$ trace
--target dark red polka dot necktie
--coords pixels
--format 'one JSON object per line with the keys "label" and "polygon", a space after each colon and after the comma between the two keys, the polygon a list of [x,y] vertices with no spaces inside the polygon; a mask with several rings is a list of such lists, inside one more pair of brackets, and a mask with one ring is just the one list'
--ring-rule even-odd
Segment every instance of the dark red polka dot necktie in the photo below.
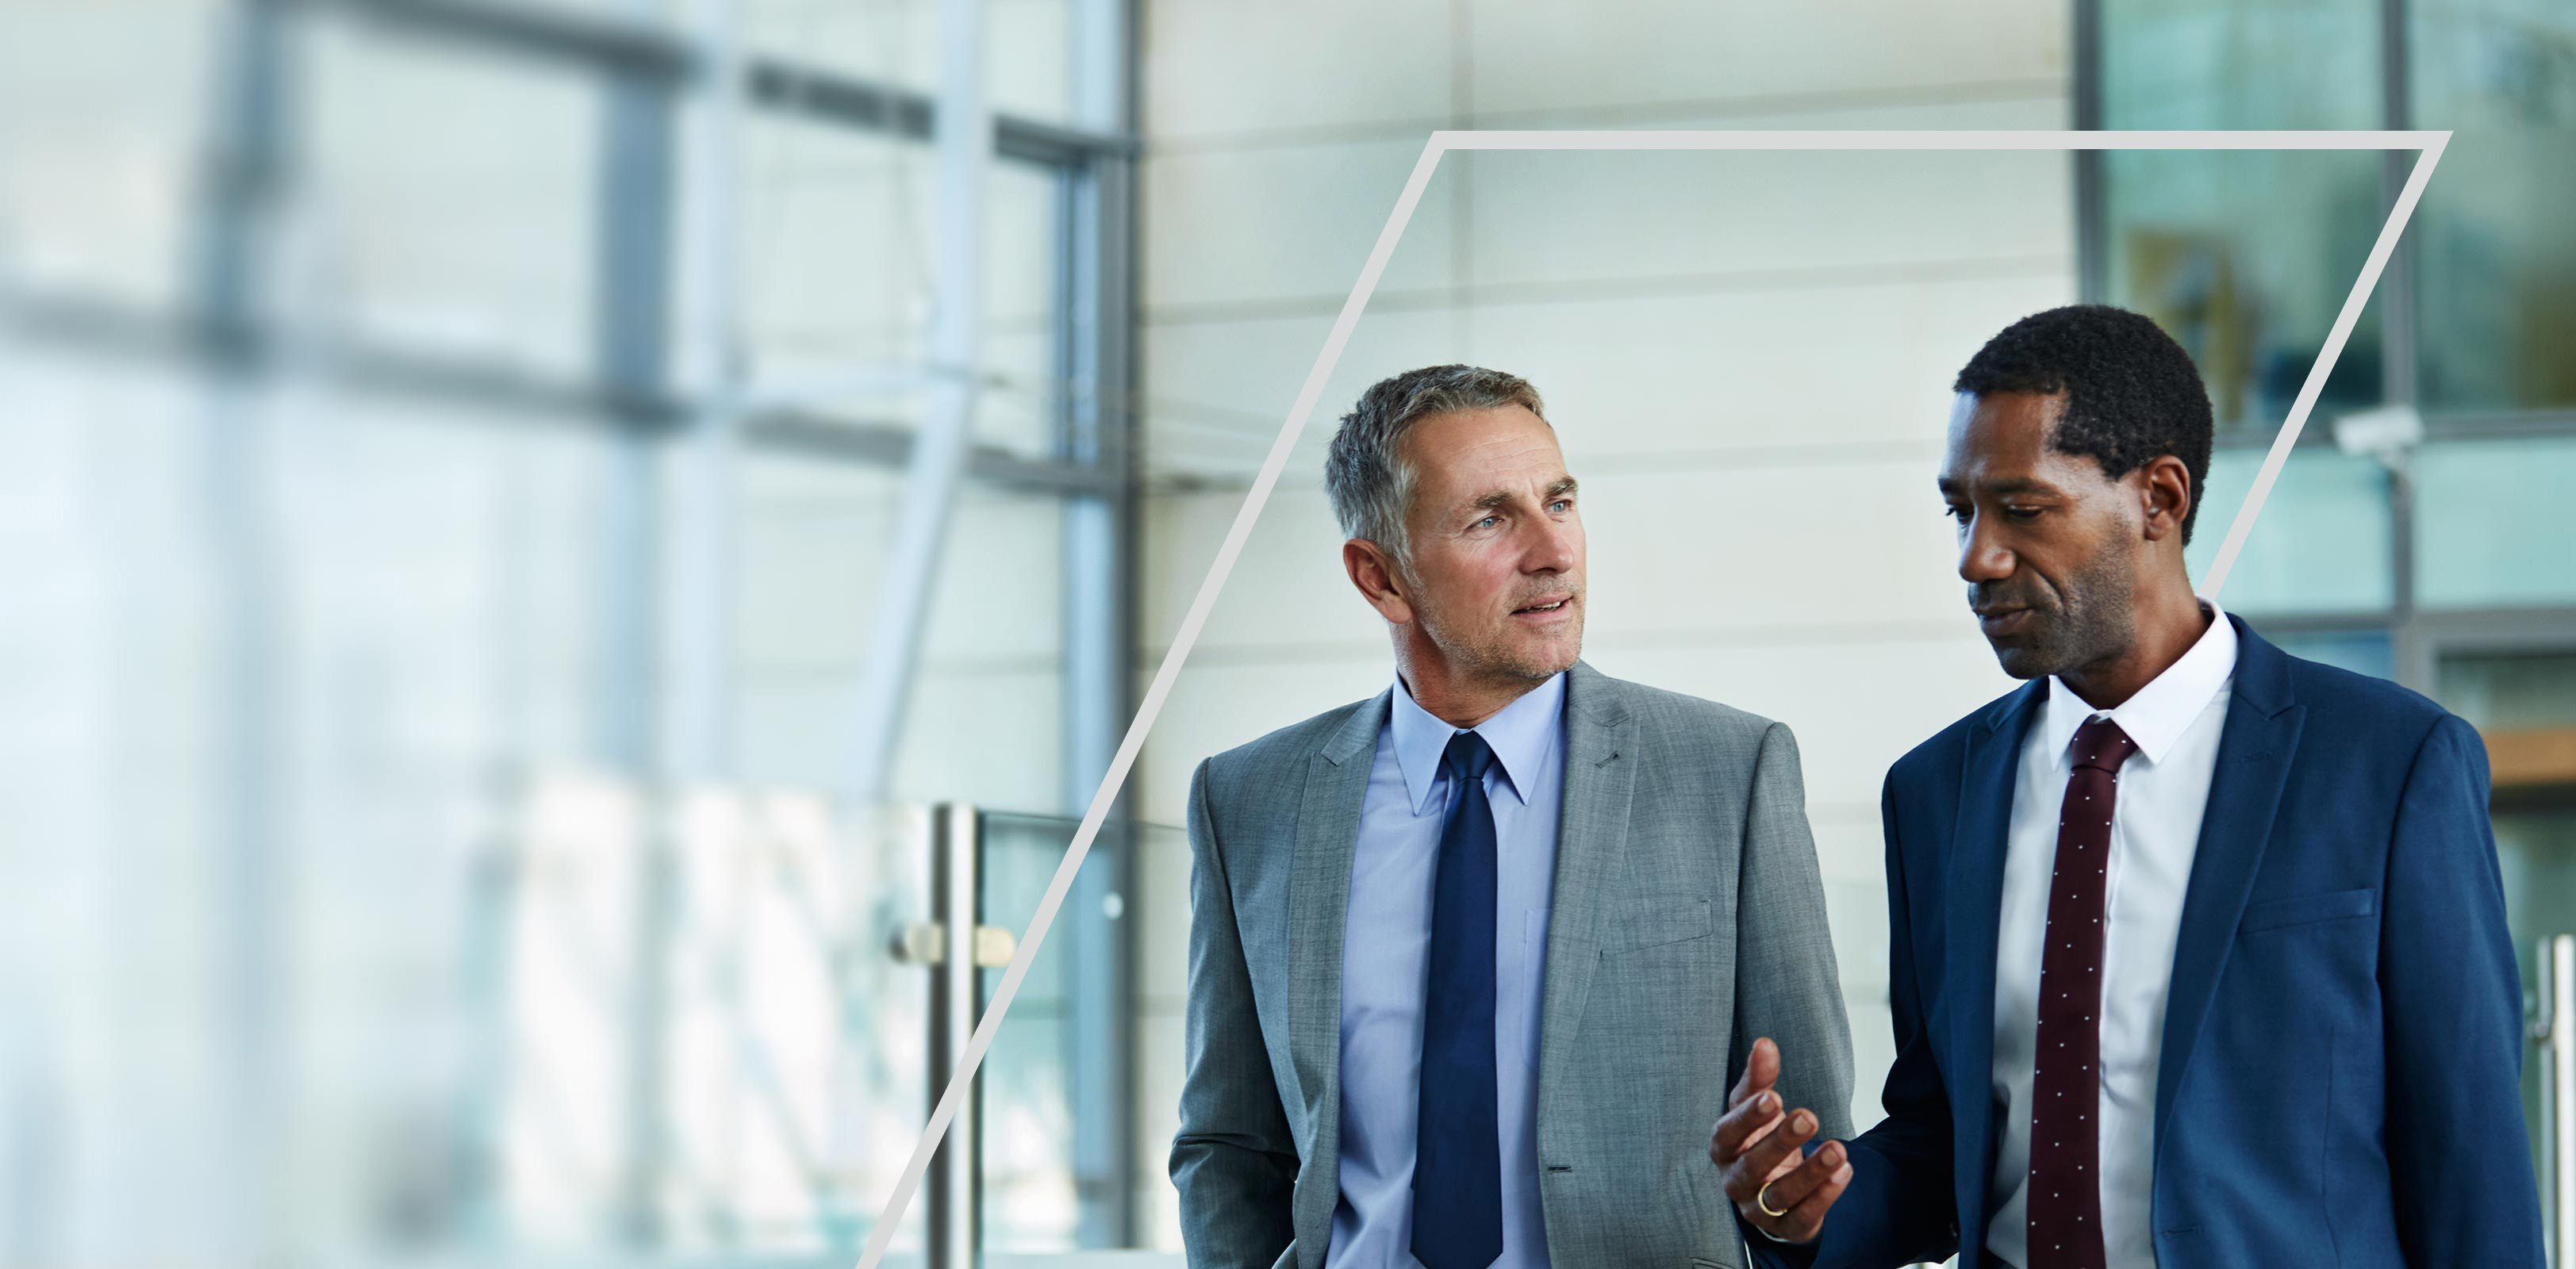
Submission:
{"label": "dark red polka dot necktie", "polygon": [[2027,1198],[2027,1269],[2104,1269],[2107,1259],[2100,1223],[2098,1092],[2101,1000],[2107,878],[2117,770],[2138,747],[2116,724],[2098,717],[2081,726],[2072,744],[2072,768],[2063,799],[2044,938],[2037,1018]]}

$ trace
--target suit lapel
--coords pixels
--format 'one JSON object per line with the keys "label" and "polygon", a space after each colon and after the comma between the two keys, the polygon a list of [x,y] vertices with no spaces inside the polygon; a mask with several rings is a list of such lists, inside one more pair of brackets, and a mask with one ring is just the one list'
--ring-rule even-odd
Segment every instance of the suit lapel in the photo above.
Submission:
{"label": "suit lapel", "polygon": [[2235,678],[2177,934],[2160,1054],[2153,1123],[2157,1155],[2169,1138],[2166,1126],[2260,865],[2300,735],[2305,711],[2290,694],[2288,657],[2238,622],[2239,650]]}
{"label": "suit lapel", "polygon": [[1636,765],[1636,724],[1616,695],[1616,683],[1579,661],[1569,673],[1566,698],[1564,793],[1559,826],[1542,994],[1538,1104],[1541,1117],[1555,1104],[1567,1071],[1578,1058],[1576,1040],[1585,1000],[1598,962],[1599,933],[1625,841]]}
{"label": "suit lapel", "polygon": [[1325,1234],[1338,1193],[1339,1040],[1344,931],[1359,822],[1378,735],[1390,710],[1391,691],[1357,707],[1310,760],[1296,822],[1293,869],[1289,894],[1289,1053],[1305,1122],[1313,1126],[1306,1170],[1301,1174],[1293,1223],[1302,1264],[1319,1267],[1325,1251]]}
{"label": "suit lapel", "polygon": [[1955,1130],[1955,1167],[1961,1190],[1977,1208],[1962,1213],[1962,1239],[1973,1247],[1981,1240],[1992,1145],[1988,1099],[1991,1080],[2000,895],[2019,760],[2028,730],[2040,714],[2047,689],[2045,680],[2033,680],[1995,707],[1968,732],[1947,876],[1945,963],[1952,1002],[1945,1041]]}

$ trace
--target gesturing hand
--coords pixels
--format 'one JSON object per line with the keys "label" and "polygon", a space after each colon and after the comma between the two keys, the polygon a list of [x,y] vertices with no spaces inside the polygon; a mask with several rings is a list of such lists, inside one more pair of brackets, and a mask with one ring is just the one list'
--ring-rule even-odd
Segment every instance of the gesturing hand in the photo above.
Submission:
{"label": "gesturing hand", "polygon": [[1728,1095],[1728,1109],[1713,1129],[1709,1156],[1721,1171],[1724,1190],[1748,1224],[1784,1242],[1807,1242],[1819,1235],[1826,1212],[1847,1186],[1852,1174],[1842,1142],[1830,1141],[1802,1160],[1801,1147],[1819,1128],[1816,1116],[1804,1107],[1786,1111],[1774,1087],[1782,1065],[1777,1046],[1767,1037],[1755,1040],[1742,1077]]}

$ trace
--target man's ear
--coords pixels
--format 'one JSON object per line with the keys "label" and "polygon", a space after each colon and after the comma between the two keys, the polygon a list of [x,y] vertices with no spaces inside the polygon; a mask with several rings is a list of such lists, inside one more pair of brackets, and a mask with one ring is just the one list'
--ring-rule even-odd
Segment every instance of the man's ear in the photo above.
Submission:
{"label": "man's ear", "polygon": [[1347,574],[1364,599],[1389,623],[1407,624],[1414,618],[1401,573],[1389,552],[1374,541],[1352,537],[1344,543],[1342,555]]}
{"label": "man's ear", "polygon": [[2166,455],[2155,458],[2140,469],[2140,493],[2145,514],[2144,531],[2148,541],[2161,541],[2170,537],[2179,543],[2183,522],[2200,492],[2193,485],[2187,466],[2177,457]]}

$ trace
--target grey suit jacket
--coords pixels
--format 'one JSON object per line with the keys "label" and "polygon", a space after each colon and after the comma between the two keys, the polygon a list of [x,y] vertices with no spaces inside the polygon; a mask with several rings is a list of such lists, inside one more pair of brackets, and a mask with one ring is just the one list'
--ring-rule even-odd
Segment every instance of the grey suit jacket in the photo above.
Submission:
{"label": "grey suit jacket", "polygon": [[[1755,1037],[1770,1035],[1784,1052],[1783,1097],[1818,1112],[1824,1136],[1848,1138],[1852,1057],[1793,738],[1785,726],[1709,702],[1609,678],[1578,662],[1567,682],[1564,795],[1543,987],[1536,1135],[1549,1259],[1559,1267],[1741,1265],[1742,1235],[1707,1154],[1710,1133]],[[1323,1266],[1338,1194],[1339,1044],[1343,930],[1362,801],[1390,696],[1382,692],[1205,760],[1194,774],[1188,825],[1194,853],[1185,1077],[1170,1164],[1192,1266]]]}

